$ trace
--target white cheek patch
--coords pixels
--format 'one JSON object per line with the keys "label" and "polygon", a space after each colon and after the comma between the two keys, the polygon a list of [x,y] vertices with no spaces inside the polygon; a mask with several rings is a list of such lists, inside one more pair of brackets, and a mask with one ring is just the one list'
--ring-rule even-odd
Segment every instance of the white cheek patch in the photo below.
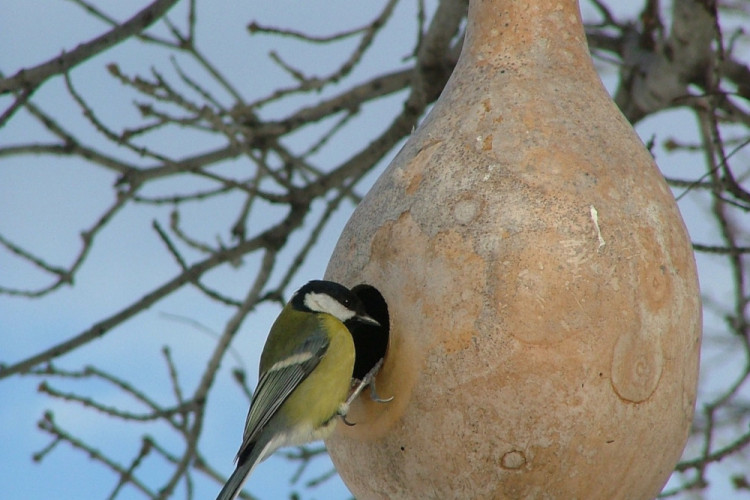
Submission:
{"label": "white cheek patch", "polygon": [[327,313],[332,315],[341,321],[344,322],[354,317],[356,313],[328,295],[311,292],[305,295],[304,302],[305,306],[311,310],[316,312]]}

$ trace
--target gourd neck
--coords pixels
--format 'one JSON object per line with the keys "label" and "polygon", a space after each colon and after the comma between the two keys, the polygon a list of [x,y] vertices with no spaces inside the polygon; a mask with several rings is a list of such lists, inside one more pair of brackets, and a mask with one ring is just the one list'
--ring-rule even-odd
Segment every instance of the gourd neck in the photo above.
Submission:
{"label": "gourd neck", "polygon": [[468,15],[467,35],[462,56],[472,60],[473,64],[497,66],[518,65],[551,67],[555,72],[580,71],[584,65],[593,71],[577,0],[471,0]]}

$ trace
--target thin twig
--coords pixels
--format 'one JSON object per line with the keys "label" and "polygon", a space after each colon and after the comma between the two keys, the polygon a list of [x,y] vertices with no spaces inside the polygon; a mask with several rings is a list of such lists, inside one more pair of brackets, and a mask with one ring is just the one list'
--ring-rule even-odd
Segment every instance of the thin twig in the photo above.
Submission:
{"label": "thin twig", "polygon": [[26,89],[34,89],[50,77],[70,71],[73,67],[120,42],[144,30],[162,17],[179,0],[155,0],[127,21],[116,25],[113,29],[88,42],[79,45],[70,52],[64,52],[59,56],[52,59],[35,67],[22,69],[13,76],[0,79],[0,94]]}

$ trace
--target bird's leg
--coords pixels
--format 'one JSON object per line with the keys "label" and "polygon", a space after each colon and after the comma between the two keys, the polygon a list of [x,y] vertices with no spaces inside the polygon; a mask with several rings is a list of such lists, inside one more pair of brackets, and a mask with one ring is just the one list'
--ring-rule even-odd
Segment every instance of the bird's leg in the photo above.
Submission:
{"label": "bird's leg", "polygon": [[374,382],[375,376],[381,367],[383,363],[382,357],[373,367],[363,378],[362,380],[358,381],[354,389],[351,393],[349,397],[346,402],[347,405],[351,404],[368,385],[372,386]]}
{"label": "bird's leg", "polygon": [[382,357],[363,378],[362,380],[358,381],[347,400],[340,405],[338,412],[345,424],[351,426],[355,425],[355,423],[349,422],[346,418],[350,405],[359,395],[365,388],[369,386],[371,390],[370,398],[374,401],[380,403],[390,402],[394,397],[383,399],[377,395],[375,385],[375,378],[384,361]]}
{"label": "bird's leg", "polygon": [[363,380],[359,383],[363,386],[359,391],[363,389],[364,385],[369,385],[370,389],[370,398],[374,401],[380,403],[386,403],[391,401],[395,398],[392,395],[390,398],[384,399],[379,397],[376,391],[376,376],[382,366],[384,360],[382,357],[374,366],[365,376]]}
{"label": "bird's leg", "polygon": [[350,422],[346,419],[350,406],[351,402],[358,396],[366,385],[362,381],[358,381],[357,385],[346,401],[341,403],[338,409],[338,414],[342,419],[344,423],[348,426],[354,426],[356,423]]}

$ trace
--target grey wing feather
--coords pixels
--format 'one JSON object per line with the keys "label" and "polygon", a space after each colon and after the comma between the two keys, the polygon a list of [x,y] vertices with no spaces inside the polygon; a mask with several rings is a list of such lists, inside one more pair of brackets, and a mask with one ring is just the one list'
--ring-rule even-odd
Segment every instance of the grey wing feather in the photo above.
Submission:
{"label": "grey wing feather", "polygon": [[278,369],[268,371],[262,375],[252,398],[245,425],[242,444],[237,454],[236,460],[256,441],[260,433],[274,415],[278,409],[294,390],[317,366],[328,347],[330,341],[323,335],[317,335],[310,338],[289,356],[300,356],[300,361],[291,363]]}

